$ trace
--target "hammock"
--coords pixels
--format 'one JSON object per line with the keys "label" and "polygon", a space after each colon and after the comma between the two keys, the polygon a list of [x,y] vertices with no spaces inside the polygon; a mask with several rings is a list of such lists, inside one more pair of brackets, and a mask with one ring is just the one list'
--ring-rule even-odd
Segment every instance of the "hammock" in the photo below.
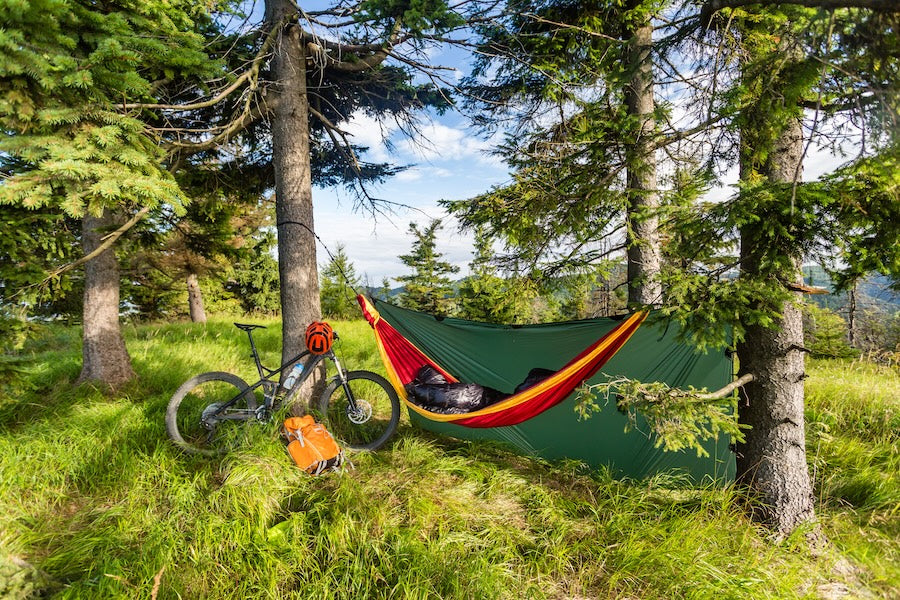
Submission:
{"label": "hammock", "polygon": [[[696,479],[708,476],[722,481],[733,477],[734,461],[725,439],[706,444],[710,457],[696,457],[694,453],[666,453],[655,447],[655,440],[640,430],[640,423],[629,433],[625,433],[628,418],[608,406],[588,420],[579,421],[574,409],[574,392],[582,383],[606,381],[611,374],[647,381],[663,381],[674,387],[720,388],[731,379],[731,361],[721,353],[702,354],[675,339],[677,331],[645,324],[647,313],[636,313],[625,319],[592,319],[552,324],[507,326],[436,317],[360,296],[358,300],[367,321],[371,324],[388,377],[408,408],[413,423],[426,429],[460,438],[504,441],[527,454],[551,458],[575,458],[593,465],[610,465],[618,474],[639,477],[663,470],[680,469]],[[475,382],[510,394],[532,367],[551,369],[555,373],[536,385],[479,410],[462,414],[432,413],[409,399],[405,388],[425,364],[431,366],[451,382]]]}

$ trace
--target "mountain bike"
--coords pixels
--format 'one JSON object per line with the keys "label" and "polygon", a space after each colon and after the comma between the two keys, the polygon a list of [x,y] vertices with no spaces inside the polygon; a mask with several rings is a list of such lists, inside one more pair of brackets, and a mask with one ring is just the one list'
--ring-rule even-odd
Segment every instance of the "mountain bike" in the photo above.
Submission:
{"label": "mountain bike", "polygon": [[[287,406],[294,400],[306,380],[324,359],[334,364],[336,374],[327,379],[325,389],[316,403],[310,402],[310,406],[336,439],[345,447],[361,450],[374,450],[384,445],[397,428],[400,415],[400,403],[396,391],[384,377],[366,370],[345,371],[332,348],[323,354],[315,354],[305,350],[275,370],[262,365],[252,331],[265,326],[235,323],[236,327],[247,333],[259,380],[251,385],[236,375],[226,372],[209,372],[198,375],[183,383],[169,401],[165,418],[167,434],[185,452],[208,455],[220,454],[235,447],[246,439],[246,422],[268,423],[280,406]],[[286,378],[279,376],[288,369]]]}

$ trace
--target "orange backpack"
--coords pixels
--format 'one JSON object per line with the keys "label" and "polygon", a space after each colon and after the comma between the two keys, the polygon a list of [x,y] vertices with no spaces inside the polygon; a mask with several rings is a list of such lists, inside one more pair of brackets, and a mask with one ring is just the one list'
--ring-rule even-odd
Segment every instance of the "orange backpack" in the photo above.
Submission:
{"label": "orange backpack", "polygon": [[297,465],[312,475],[317,475],[329,470],[334,470],[344,463],[344,455],[342,449],[323,425],[316,423],[313,417],[309,415],[299,417],[290,417],[285,420],[282,429],[282,433],[288,442],[287,451]]}

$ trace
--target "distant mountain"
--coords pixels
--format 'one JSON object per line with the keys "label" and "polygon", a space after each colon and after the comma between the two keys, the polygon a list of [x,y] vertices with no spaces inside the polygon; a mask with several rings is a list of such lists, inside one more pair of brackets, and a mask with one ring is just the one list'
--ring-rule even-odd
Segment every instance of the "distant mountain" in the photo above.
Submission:
{"label": "distant mountain", "polygon": [[[900,294],[890,288],[890,279],[882,275],[873,274],[860,281],[856,290],[856,300],[858,308],[869,309],[878,309],[890,312],[900,310]],[[833,292],[829,294],[811,295],[811,299],[821,306],[834,310],[846,309],[849,303],[849,292],[834,292],[834,284],[828,273],[821,267],[817,265],[808,265],[803,267],[804,284],[827,289]]]}

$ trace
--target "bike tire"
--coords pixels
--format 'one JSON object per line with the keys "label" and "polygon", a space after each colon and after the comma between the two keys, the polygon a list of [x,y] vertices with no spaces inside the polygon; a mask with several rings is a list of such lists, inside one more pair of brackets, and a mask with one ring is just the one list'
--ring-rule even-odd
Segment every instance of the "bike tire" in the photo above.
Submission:
{"label": "bike tire", "polygon": [[[225,372],[208,372],[193,377],[180,386],[168,403],[165,420],[167,433],[171,440],[187,453],[212,456],[224,453],[240,444],[244,435],[243,426],[251,417],[248,411],[255,411],[257,407],[257,398],[246,382],[238,376]],[[204,428],[201,422],[204,412],[213,408],[215,404],[226,402],[242,392],[245,394],[227,411],[237,418],[220,420],[210,429]]]}
{"label": "bike tire", "polygon": [[346,374],[347,383],[359,409],[355,415],[349,412],[350,405],[341,381],[336,379],[330,383],[320,398],[318,408],[324,424],[332,434],[343,446],[357,450],[375,450],[383,446],[397,429],[400,416],[400,400],[393,386],[383,377],[370,371],[351,371]]}

